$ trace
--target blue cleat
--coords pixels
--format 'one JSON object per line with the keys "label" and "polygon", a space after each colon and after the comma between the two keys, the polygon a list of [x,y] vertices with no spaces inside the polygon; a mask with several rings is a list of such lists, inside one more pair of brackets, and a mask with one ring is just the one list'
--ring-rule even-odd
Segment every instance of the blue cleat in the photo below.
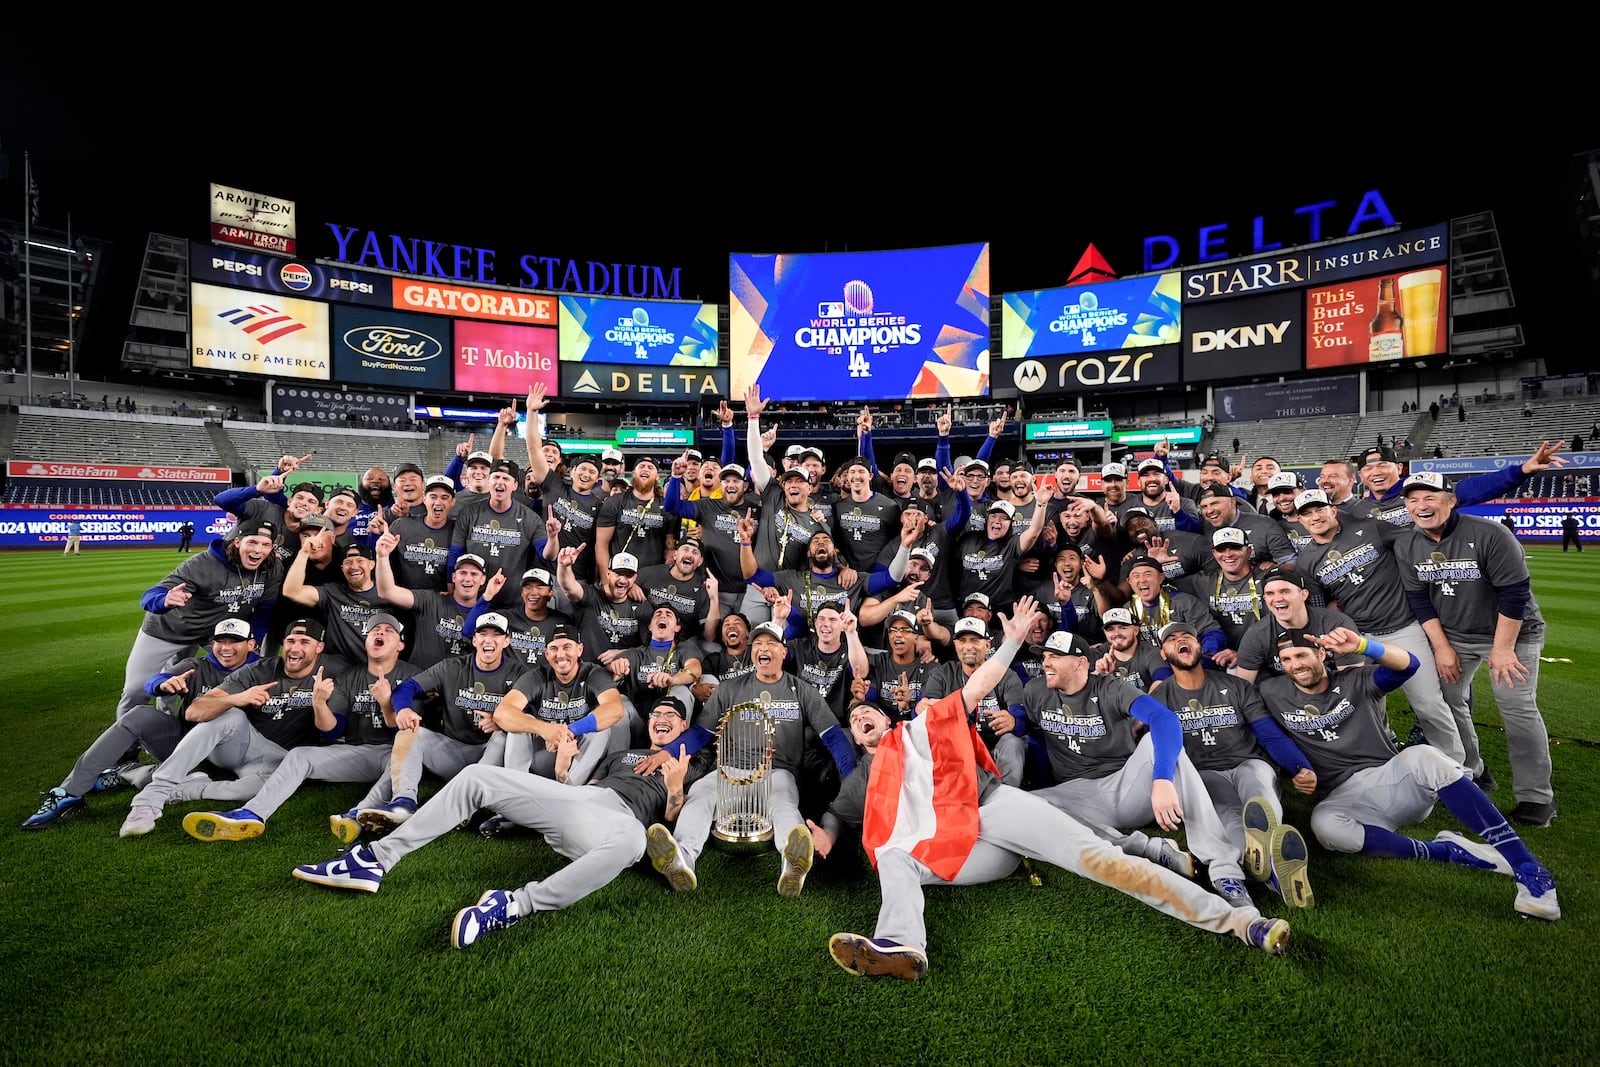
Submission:
{"label": "blue cleat", "polygon": [[459,949],[468,947],[486,934],[510,927],[516,923],[520,917],[511,915],[512,893],[502,890],[489,890],[482,895],[476,905],[464,908],[457,912],[452,923],[451,936],[452,947]]}
{"label": "blue cleat", "polygon": [[1518,886],[1513,910],[1524,916],[1549,921],[1558,921],[1561,915],[1553,875],[1539,863],[1525,863],[1516,868],[1513,876]]}
{"label": "blue cleat", "polygon": [[1249,943],[1270,955],[1280,956],[1285,953],[1291,935],[1291,928],[1285,920],[1261,917],[1251,921],[1248,930]]}
{"label": "blue cleat", "polygon": [[1243,880],[1232,878],[1218,878],[1213,881],[1212,885],[1215,891],[1234,908],[1249,908],[1255,905],[1250,895],[1246,884]]}
{"label": "blue cleat", "polygon": [[37,811],[25,820],[21,828],[25,830],[41,830],[52,826],[73,812],[84,808],[85,802],[83,797],[70,795],[57,786],[42,795],[42,802]]}
{"label": "blue cleat", "polygon": [[182,828],[191,836],[203,841],[226,841],[245,840],[261,836],[265,828],[264,820],[248,809],[240,808],[223,813],[207,812],[195,812],[187,814],[182,821]]}
{"label": "blue cleat", "polygon": [[368,848],[361,847],[353,849],[333,859],[322,863],[298,866],[291,873],[297,879],[335,888],[350,889],[373,893],[379,890],[385,872]]}

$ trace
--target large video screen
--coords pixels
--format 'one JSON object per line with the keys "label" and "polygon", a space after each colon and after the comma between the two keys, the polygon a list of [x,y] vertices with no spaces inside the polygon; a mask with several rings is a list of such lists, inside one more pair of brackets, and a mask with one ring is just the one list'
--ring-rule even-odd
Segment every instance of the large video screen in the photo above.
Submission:
{"label": "large video screen", "polygon": [[194,369],[329,381],[330,377],[328,304],[260,292],[239,290],[195,282],[190,286],[192,343],[191,362]]}
{"label": "large video screen", "polygon": [[1005,293],[1002,304],[1002,356],[1007,359],[1115,350],[1177,343],[1180,339],[1181,272],[1169,273],[1046,290]]}
{"label": "large video screen", "polygon": [[1385,362],[1446,353],[1449,320],[1447,267],[1442,264],[1306,290],[1305,315],[1307,326],[1306,367],[1312,369]]}
{"label": "large video screen", "polygon": [[718,307],[713,304],[678,302],[629,300],[581,295],[561,296],[559,303],[560,361],[567,362],[714,367],[718,362]]}
{"label": "large video screen", "polygon": [[445,317],[333,304],[332,345],[334,380],[395,388],[448,392],[452,386],[451,321]]}
{"label": "large video screen", "polygon": [[535,382],[543,383],[549,396],[558,395],[559,388],[556,329],[551,327],[533,327],[486,321],[459,319],[454,321],[453,338],[455,391],[462,393],[484,393],[522,397]]}
{"label": "large video screen", "polygon": [[990,319],[989,245],[972,244],[885,252],[793,254],[733,254],[730,258],[730,361],[732,394],[739,396],[752,384],[759,384],[765,397],[792,400],[875,400],[982,396],[988,392]]}

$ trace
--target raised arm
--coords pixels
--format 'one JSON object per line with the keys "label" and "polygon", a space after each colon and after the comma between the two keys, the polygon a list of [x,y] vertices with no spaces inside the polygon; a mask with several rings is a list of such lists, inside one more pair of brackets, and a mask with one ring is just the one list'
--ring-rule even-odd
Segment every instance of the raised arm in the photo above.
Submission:
{"label": "raised arm", "polygon": [[[758,494],[764,491],[770,482],[773,472],[766,462],[761,440],[762,434],[759,423],[760,416],[768,402],[761,399],[759,386],[752,384],[746,391],[745,401],[747,416],[747,458],[750,468],[752,482]],[[725,426],[731,426],[732,414],[729,410]]]}

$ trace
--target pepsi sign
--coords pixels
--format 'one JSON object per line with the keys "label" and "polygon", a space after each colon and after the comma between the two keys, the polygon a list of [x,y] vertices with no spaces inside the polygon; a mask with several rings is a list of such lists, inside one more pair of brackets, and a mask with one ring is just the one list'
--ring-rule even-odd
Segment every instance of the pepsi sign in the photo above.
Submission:
{"label": "pepsi sign", "polygon": [[190,273],[192,281],[220,284],[235,288],[252,289],[267,293],[388,308],[391,304],[391,279],[342,267],[329,267],[247,250],[194,244],[190,248]]}

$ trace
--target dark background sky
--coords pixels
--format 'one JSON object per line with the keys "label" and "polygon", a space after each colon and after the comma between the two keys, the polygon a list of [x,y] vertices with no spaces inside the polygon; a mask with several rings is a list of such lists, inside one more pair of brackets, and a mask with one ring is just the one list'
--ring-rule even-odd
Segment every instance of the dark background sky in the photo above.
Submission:
{"label": "dark background sky", "polygon": [[[1020,77],[995,58],[997,83],[941,80],[877,69],[872,77],[677,70],[657,64],[639,73],[607,62],[511,70],[490,64],[447,73],[423,63],[405,88],[374,89],[372,65],[181,63],[164,81],[128,75],[125,55],[92,52],[69,71],[43,49],[0,62],[0,147],[12,164],[0,191],[0,216],[21,217],[23,151],[32,153],[45,227],[64,226],[115,243],[79,366],[93,374],[115,368],[146,232],[205,237],[209,181],[296,201],[304,253],[332,255],[324,222],[499,249],[502,282],[520,253],[682,267],[682,294],[725,304],[727,252],[857,250],[990,241],[995,292],[1062,285],[1091,242],[1120,274],[1141,272],[1144,237],[1169,233],[1183,244],[1181,264],[1196,263],[1198,227],[1227,222],[1232,252],[1247,253],[1252,217],[1265,216],[1267,237],[1293,245],[1309,237],[1294,207],[1333,199],[1327,219],[1341,235],[1365,190],[1377,189],[1402,225],[1420,226],[1487,209],[1497,216],[1530,347],[1556,370],[1591,366],[1593,288],[1583,291],[1574,234],[1575,152],[1600,147],[1593,92],[1559,65],[1499,81],[1470,104],[1439,101],[1452,77],[1356,92],[1347,78],[1322,97],[1306,86],[1267,98],[1259,69],[1141,90],[1118,84],[1088,92],[1094,73],[1033,69]],[[1397,101],[1417,90],[1433,94],[1428,109],[1407,116]]]}

